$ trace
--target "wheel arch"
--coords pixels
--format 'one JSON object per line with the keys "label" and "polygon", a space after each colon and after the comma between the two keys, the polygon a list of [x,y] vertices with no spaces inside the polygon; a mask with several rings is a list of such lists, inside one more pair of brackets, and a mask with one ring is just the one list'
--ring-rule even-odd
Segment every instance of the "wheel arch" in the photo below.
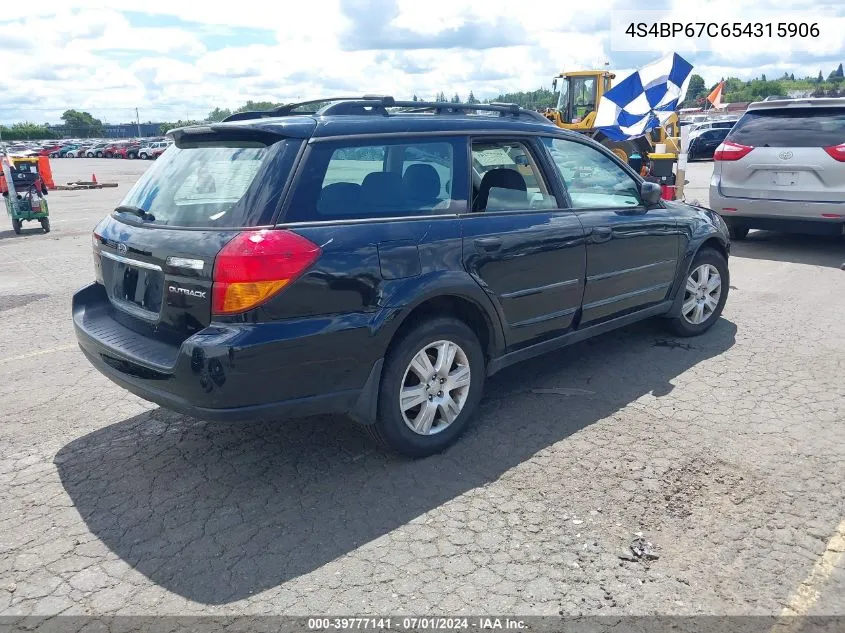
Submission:
{"label": "wheel arch", "polygon": [[436,291],[428,293],[411,304],[393,312],[384,322],[385,335],[389,337],[386,354],[402,334],[426,319],[441,316],[448,316],[461,320],[473,330],[478,337],[487,360],[494,358],[504,351],[505,344],[499,316],[479,287],[478,294],[459,287],[446,287]]}
{"label": "wheel arch", "polygon": [[690,272],[694,259],[702,249],[708,248],[717,252],[727,261],[729,254],[729,247],[727,242],[715,229],[697,237],[689,242],[681,260],[681,264],[678,268],[678,272],[672,292],[673,308],[683,299],[683,294],[680,290],[685,286],[686,279]]}
{"label": "wheel arch", "polygon": [[387,307],[382,309],[372,323],[374,334],[386,342],[384,356],[375,363],[357,401],[347,414],[354,420],[367,426],[375,422],[378,409],[378,395],[381,383],[385,358],[402,335],[427,318],[449,316],[461,320],[477,334],[487,362],[505,352],[504,334],[499,316],[491,301],[480,287],[470,279],[464,283],[438,286],[420,295],[413,301],[401,307]]}

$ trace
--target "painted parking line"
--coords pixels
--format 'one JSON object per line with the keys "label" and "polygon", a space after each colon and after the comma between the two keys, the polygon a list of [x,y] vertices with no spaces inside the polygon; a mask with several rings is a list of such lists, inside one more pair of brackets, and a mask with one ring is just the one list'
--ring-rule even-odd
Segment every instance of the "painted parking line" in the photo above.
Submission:
{"label": "painted parking line", "polygon": [[51,216],[51,224],[55,224],[57,223],[61,224],[71,222],[88,222],[99,221],[103,217],[62,217],[58,219],[53,219]]}
{"label": "painted parking line", "polygon": [[806,616],[819,597],[822,589],[845,554],[845,520],[842,520],[828,542],[826,548],[815,564],[807,577],[797,588],[780,614],[783,619],[771,629],[771,633],[795,633],[800,630],[804,619],[795,616]]}
{"label": "painted parking line", "polygon": [[21,355],[0,359],[0,364],[21,360],[41,355],[74,349],[78,346],[75,344],[72,344],[36,351]]}

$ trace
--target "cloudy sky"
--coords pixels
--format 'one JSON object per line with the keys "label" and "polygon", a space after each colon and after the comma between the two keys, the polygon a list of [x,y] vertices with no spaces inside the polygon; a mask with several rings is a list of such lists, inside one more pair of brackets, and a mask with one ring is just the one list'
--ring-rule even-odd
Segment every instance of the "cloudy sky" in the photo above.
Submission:
{"label": "cloudy sky", "polygon": [[258,0],[243,3],[208,0],[40,0],[31,3],[8,0],[0,12],[0,124],[19,121],[56,122],[66,108],[83,109],[108,122],[133,120],[136,106],[142,122],[204,117],[214,107],[236,107],[248,99],[282,101],[326,95],[376,93],[432,98],[440,91],[488,97],[504,92],[550,87],[551,77],[561,71],[603,66],[607,60],[613,70],[629,71],[678,47],[657,39],[647,42],[648,51],[630,52],[622,34],[611,35],[612,13],[623,9],[664,10],[667,18],[676,21],[748,19],[760,12],[800,19],[820,17],[820,38],[769,41],[724,41],[714,50],[678,50],[710,84],[727,75],[749,78],[767,72],[769,79],[791,71],[797,76],[829,72],[845,59],[845,3],[803,0],[651,0],[597,0],[549,2],[545,0]]}

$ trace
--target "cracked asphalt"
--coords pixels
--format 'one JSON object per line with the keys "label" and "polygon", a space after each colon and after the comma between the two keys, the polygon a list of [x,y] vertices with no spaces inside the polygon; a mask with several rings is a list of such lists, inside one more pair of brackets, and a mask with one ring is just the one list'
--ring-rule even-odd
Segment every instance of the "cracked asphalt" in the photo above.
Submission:
{"label": "cracked asphalt", "polygon": [[[507,369],[489,382],[479,416],[463,440],[442,455],[413,463],[382,453],[351,422],[331,417],[258,425],[207,423],[168,412],[123,391],[92,369],[75,345],[69,311],[72,292],[93,278],[89,232],[149,164],[139,161],[69,159],[52,161],[57,183],[91,176],[120,182],[118,189],[50,193],[53,232],[44,236],[33,224],[24,237],[0,230],[0,447],[0,615],[287,614],[776,615],[794,602],[801,583],[810,588],[800,608],[809,614],[845,615],[845,562],[834,537],[845,516],[845,277],[843,241],[756,232],[733,248],[730,295],[722,320],[704,337],[680,340],[669,336],[658,321],[646,322]],[[654,545],[659,558],[649,561],[619,558],[639,534]],[[691,164],[689,192],[706,192],[711,163]]]}

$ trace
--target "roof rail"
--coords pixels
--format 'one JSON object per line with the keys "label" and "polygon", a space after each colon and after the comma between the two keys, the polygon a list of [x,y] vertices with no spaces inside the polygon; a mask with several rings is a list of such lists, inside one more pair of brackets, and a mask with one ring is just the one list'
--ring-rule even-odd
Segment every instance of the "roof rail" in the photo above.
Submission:
{"label": "roof rail", "polygon": [[423,101],[398,101],[388,95],[364,95],[360,97],[333,97],[287,104],[268,111],[252,111],[233,114],[226,118],[224,122],[270,117],[286,116],[306,106],[321,106],[317,108],[306,108],[296,114],[337,115],[374,115],[387,116],[393,113],[389,109],[397,108],[402,112],[420,113],[431,112],[438,115],[449,114],[459,115],[471,112],[489,112],[498,113],[500,117],[510,116],[553,125],[542,113],[522,108],[518,104],[495,102],[486,104],[476,103],[431,102]]}
{"label": "roof rail", "polygon": [[[285,116],[291,114],[296,110],[310,105],[323,107],[322,106],[330,102],[356,100],[361,99],[361,97],[327,97],[322,99],[309,100],[300,102],[291,102],[266,111],[247,111],[235,113],[226,118],[221,122],[227,122],[252,119]],[[296,114],[316,114],[320,107],[308,108]],[[379,98],[375,97],[365,96],[364,98]]]}

